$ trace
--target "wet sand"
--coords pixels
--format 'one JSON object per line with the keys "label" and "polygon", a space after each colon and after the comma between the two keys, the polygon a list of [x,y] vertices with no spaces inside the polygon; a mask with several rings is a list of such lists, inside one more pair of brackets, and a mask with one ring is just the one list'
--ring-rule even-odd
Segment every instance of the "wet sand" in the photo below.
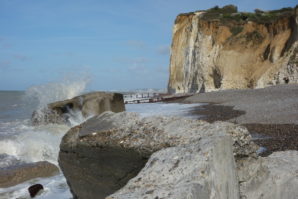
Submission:
{"label": "wet sand", "polygon": [[261,154],[264,156],[268,155],[275,151],[294,150],[298,150],[298,85],[280,85],[278,86],[274,86],[263,89],[247,90],[231,90],[198,94],[188,98],[183,101],[185,103],[210,103],[193,109],[189,112],[194,115],[204,115],[202,119],[209,122],[220,121],[227,121],[245,125],[252,135],[260,135],[261,138],[254,140],[258,145],[266,147],[268,150]]}

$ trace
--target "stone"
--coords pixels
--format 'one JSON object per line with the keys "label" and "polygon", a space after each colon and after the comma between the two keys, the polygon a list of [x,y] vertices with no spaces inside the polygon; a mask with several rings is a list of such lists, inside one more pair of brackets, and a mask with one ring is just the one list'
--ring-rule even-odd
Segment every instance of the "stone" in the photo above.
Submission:
{"label": "stone", "polygon": [[30,193],[30,197],[33,198],[44,189],[42,185],[40,184],[35,184],[33,185],[28,188],[28,192]]}
{"label": "stone", "polygon": [[[250,13],[256,17],[251,19],[244,13],[232,13],[228,19],[219,14],[224,12],[224,8],[217,8],[213,13],[209,13],[208,10],[177,15],[173,29],[170,64],[170,75],[168,85],[168,92],[173,93],[192,93],[207,92],[216,90],[235,89],[261,88],[279,84],[287,84],[298,83],[298,38],[297,34],[298,26],[298,13],[297,9],[286,9],[289,11],[280,11],[279,17],[271,17],[269,22],[262,17],[258,18],[258,14]],[[272,14],[266,13],[267,16]]]}
{"label": "stone", "polygon": [[39,162],[29,163],[25,163],[14,166],[10,166],[5,168],[1,168],[0,171],[0,188],[4,188],[16,185],[23,182],[36,178],[43,177],[48,177],[56,175],[59,173],[59,168],[55,165],[49,162],[45,161],[41,161]]}
{"label": "stone", "polygon": [[108,199],[161,198],[171,198],[180,199],[184,198],[197,199],[237,198],[246,199],[276,199],[280,198],[293,199],[298,197],[298,151],[290,151],[276,152],[267,157],[259,157],[256,153],[258,146],[254,144],[250,135],[246,128],[232,123],[224,122],[215,122],[211,124],[206,122],[176,117],[170,117],[156,116],[144,118],[135,113],[120,112],[122,113],[104,112],[69,130],[63,138],[60,146],[59,159],[59,164],[66,178],[70,188],[75,198],[104,198]]}
{"label": "stone", "polygon": [[298,198],[298,151],[279,151],[281,152],[276,152],[267,157],[257,159],[246,162],[240,166],[238,171],[239,177],[241,194],[241,198],[246,199],[291,199]]}
{"label": "stone", "polygon": [[239,188],[235,163],[232,151],[232,140],[230,136],[217,136],[207,141],[203,140],[196,145],[188,145],[166,148],[152,154],[146,165],[137,176],[132,179],[121,189],[115,193],[107,197],[107,199],[160,198],[179,198],[199,199],[220,198],[239,199]]}
{"label": "stone", "polygon": [[35,125],[53,123],[63,124],[72,122],[70,120],[77,119],[82,120],[89,117],[100,114],[105,111],[121,112],[125,110],[125,107],[123,99],[123,95],[118,93],[100,92],[92,92],[72,98],[67,100],[55,102],[50,104],[46,108],[39,110],[34,111],[31,121]]}
{"label": "stone", "polygon": [[165,117],[159,116],[144,118],[135,113],[123,112],[119,113],[105,112],[100,115],[94,117],[68,131],[61,141],[59,156],[59,164],[66,178],[74,197],[81,198],[104,198],[111,195],[107,198],[152,198],[157,197],[182,198],[187,195],[191,198],[197,198],[199,193],[200,198],[239,198],[239,186],[237,176],[235,159],[240,161],[245,157],[256,157],[255,151],[259,148],[251,140],[250,134],[244,127],[226,122],[217,122],[210,124],[206,122],[175,117]]}

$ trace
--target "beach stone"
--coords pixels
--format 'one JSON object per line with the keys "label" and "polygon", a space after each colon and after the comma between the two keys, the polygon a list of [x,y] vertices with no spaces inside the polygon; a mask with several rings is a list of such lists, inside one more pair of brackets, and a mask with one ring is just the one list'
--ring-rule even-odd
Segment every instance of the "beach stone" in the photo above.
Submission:
{"label": "beach stone", "polygon": [[176,117],[168,117],[158,116],[143,118],[136,113],[120,112],[122,113],[104,112],[69,130],[63,138],[60,145],[59,164],[66,178],[74,197],[81,198],[122,198],[186,198],[239,198],[239,186],[235,159],[240,161],[247,157],[257,157],[255,152],[258,148],[252,141],[249,133],[244,127],[226,122],[216,122],[212,124],[206,122]]}
{"label": "beach stone", "polygon": [[294,199],[298,198],[298,151],[279,151],[281,152],[276,152],[267,157],[257,159],[246,162],[240,167],[238,173],[240,182],[241,197],[247,199],[281,199],[279,198],[288,199]]}
{"label": "beach stone", "polygon": [[146,165],[137,176],[132,179],[121,189],[115,193],[107,197],[109,199],[122,199],[145,198],[182,198],[199,199],[220,198],[239,199],[239,188],[235,163],[232,151],[232,137],[228,136],[216,136],[212,139],[199,141],[197,145],[188,145],[166,148],[152,154]]}
{"label": "beach stone", "polygon": [[42,185],[40,184],[35,184],[33,185],[28,188],[28,192],[30,193],[31,198],[35,197],[40,191],[44,189]]}
{"label": "beach stone", "polygon": [[34,125],[53,123],[63,124],[68,123],[70,118],[74,118],[80,116],[84,118],[87,118],[91,116],[97,115],[105,111],[121,112],[125,110],[125,107],[123,99],[123,95],[118,93],[102,92],[94,92],[82,95],[67,100],[60,101],[49,104],[46,108],[39,110],[33,112],[31,120]]}
{"label": "beach stone", "polygon": [[10,166],[5,168],[1,168],[0,171],[0,188],[4,188],[16,185],[25,181],[40,177],[49,177],[55,175],[59,173],[59,168],[55,165],[49,162],[45,161],[41,161],[39,162],[29,163],[25,163],[14,166]]}
{"label": "beach stone", "polygon": [[[224,106],[233,107],[237,111],[241,113],[228,121],[241,124],[298,124],[298,100],[297,102],[298,94],[298,88],[297,84],[286,84],[284,85],[278,85],[260,89],[247,89],[227,90],[215,92],[204,93],[196,94],[184,100],[185,103],[209,103]],[[217,120],[230,119],[225,116],[233,113],[230,111],[225,109],[215,115],[212,111],[208,116]],[[207,113],[198,111],[197,114],[205,114]],[[216,116],[221,114],[225,117],[222,118]]]}

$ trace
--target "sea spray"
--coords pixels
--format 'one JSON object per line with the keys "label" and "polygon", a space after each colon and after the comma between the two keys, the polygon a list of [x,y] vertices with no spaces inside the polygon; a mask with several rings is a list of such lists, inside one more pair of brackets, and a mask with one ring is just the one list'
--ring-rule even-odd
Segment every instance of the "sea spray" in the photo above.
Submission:
{"label": "sea spray", "polygon": [[[82,77],[80,78],[66,78],[61,82],[54,82],[29,88],[24,94],[20,95],[19,94],[14,96],[13,100],[6,100],[8,105],[3,108],[9,107],[11,109],[0,112],[0,163],[1,168],[12,166],[15,166],[24,162],[48,161],[58,165],[57,159],[59,150],[59,146],[62,136],[68,131],[70,127],[82,123],[85,119],[80,112],[69,112],[70,124],[68,125],[48,124],[46,125],[32,126],[29,118],[30,118],[33,111],[46,107],[48,103],[71,98],[83,93],[90,79],[86,77]],[[60,175],[49,178],[32,180],[41,183],[46,187],[42,198],[71,198],[71,196],[64,177],[61,173]],[[33,182],[29,181],[9,188],[0,189],[0,198],[26,198],[27,187]],[[22,111],[26,113],[26,119],[13,114],[16,108],[22,109]],[[17,96],[18,102],[13,101]],[[5,93],[3,95],[7,96],[9,94]],[[9,118],[6,117],[8,114]]]}
{"label": "sea spray", "polygon": [[60,123],[69,122],[69,125],[73,126],[78,124],[85,120],[80,112],[72,112],[67,115],[67,121],[63,121],[63,119],[58,115],[54,117],[48,118],[48,115],[54,116],[56,114],[52,110],[48,109],[47,105],[52,102],[61,101],[68,99],[70,99],[83,93],[89,81],[89,77],[85,75],[78,78],[71,77],[65,78],[60,82],[52,82],[44,85],[34,86],[26,90],[26,94],[24,99],[28,102],[35,102],[36,106],[33,111],[32,118],[32,123],[35,124]]}
{"label": "sea spray", "polygon": [[26,90],[26,94],[25,98],[29,101],[34,100],[38,102],[38,107],[36,108],[43,108],[48,104],[52,102],[59,101],[72,98],[81,94],[84,92],[89,82],[89,78],[84,76],[83,76],[79,78],[65,78],[63,81],[59,82],[51,82],[47,84],[43,85],[33,86]]}
{"label": "sea spray", "polygon": [[[89,117],[87,118],[86,118],[83,116],[81,111],[77,110],[73,110],[69,109],[67,114],[68,116],[68,121],[70,125],[71,126],[75,126],[80,124],[84,121],[88,119]],[[89,116],[91,117],[93,116]]]}
{"label": "sea spray", "polygon": [[[81,112],[75,112],[73,111],[69,113],[69,126],[64,125],[52,124],[33,126],[30,125],[30,119],[10,121],[11,122],[2,122],[0,125],[0,154],[6,154],[10,156],[13,156],[21,160],[26,162],[47,160],[57,165],[57,158],[59,149],[59,145],[61,138],[71,126],[78,125],[86,119],[82,116]],[[84,92],[89,80],[88,76],[82,76],[79,78],[69,77],[60,82],[53,82],[42,85],[34,86],[26,90],[21,101],[23,105],[31,108],[31,110],[27,110],[29,115],[26,117],[29,118],[34,110],[41,112],[42,108],[46,107],[48,103],[50,103],[61,100],[72,98]]]}

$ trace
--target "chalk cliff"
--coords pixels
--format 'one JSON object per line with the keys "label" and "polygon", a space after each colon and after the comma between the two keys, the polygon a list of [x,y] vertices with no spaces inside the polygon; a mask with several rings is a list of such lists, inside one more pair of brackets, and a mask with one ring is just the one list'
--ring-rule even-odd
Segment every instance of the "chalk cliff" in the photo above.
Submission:
{"label": "chalk cliff", "polygon": [[222,8],[215,7],[205,11],[199,11],[183,14],[177,16],[173,30],[173,37],[171,49],[170,72],[168,87],[169,93],[183,93],[206,92],[214,90],[223,89],[260,88],[272,85],[290,83],[298,83],[298,6],[295,8],[284,8],[280,10],[268,11],[266,12],[256,9],[254,13],[250,13],[238,12],[235,6],[230,5]]}

